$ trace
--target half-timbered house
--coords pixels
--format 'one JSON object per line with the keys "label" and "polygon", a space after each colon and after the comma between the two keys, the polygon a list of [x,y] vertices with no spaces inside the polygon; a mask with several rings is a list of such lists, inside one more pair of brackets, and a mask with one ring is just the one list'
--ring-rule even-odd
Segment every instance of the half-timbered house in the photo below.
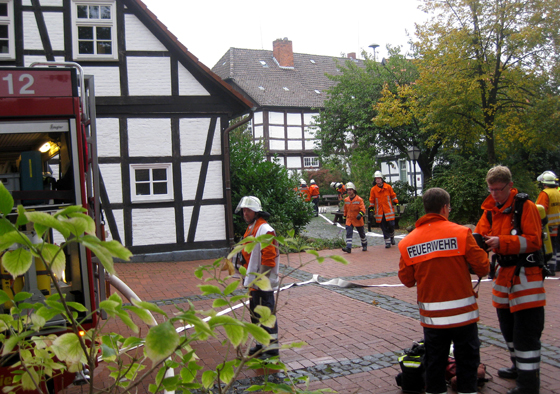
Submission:
{"label": "half-timbered house", "polygon": [[119,240],[133,252],[137,261],[213,258],[223,255],[234,235],[230,233],[231,204],[226,193],[228,175],[225,169],[227,157],[224,140],[230,120],[250,112],[253,104],[232,88],[203,64],[181,44],[140,0],[0,0],[0,66],[28,67],[35,62],[79,62],[86,75],[93,75],[95,80],[97,142],[103,194],[102,207],[110,238]]}

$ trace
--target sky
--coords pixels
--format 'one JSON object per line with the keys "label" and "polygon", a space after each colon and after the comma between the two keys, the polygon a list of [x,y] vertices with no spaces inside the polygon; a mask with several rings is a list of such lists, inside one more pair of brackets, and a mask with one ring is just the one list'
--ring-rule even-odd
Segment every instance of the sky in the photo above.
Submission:
{"label": "sky", "polygon": [[386,44],[394,46],[402,45],[404,50],[409,50],[407,34],[414,35],[414,23],[421,23],[427,19],[426,15],[417,9],[422,0],[348,0],[344,1],[290,0],[142,0],[146,5],[189,51],[208,67],[212,68],[229,48],[259,49],[272,50],[272,42],[280,37],[292,40],[293,52],[337,57],[354,51],[360,59],[362,50],[374,54],[370,44],[377,44],[376,59],[380,60],[387,55]]}

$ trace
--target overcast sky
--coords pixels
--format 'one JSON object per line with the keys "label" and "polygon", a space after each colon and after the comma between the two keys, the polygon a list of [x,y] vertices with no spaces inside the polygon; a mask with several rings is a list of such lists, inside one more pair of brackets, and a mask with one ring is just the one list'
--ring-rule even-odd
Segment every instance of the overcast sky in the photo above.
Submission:
{"label": "overcast sky", "polygon": [[278,38],[287,38],[292,41],[294,52],[317,55],[336,56],[356,51],[359,59],[362,50],[372,51],[369,45],[378,44],[376,59],[386,56],[386,44],[401,45],[408,49],[406,32],[413,36],[415,23],[422,23],[426,18],[425,14],[417,9],[422,0],[348,0],[344,1],[290,0],[211,0],[142,0],[147,6],[188,49],[195,56],[208,67],[212,68],[230,47],[252,49],[261,49],[272,50],[272,42]]}

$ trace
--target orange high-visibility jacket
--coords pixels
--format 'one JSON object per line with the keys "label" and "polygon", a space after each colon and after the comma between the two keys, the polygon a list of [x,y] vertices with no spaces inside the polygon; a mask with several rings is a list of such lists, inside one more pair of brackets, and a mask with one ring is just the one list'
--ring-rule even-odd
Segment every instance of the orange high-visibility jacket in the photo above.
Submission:
{"label": "orange high-visibility jacket", "polygon": [[489,273],[489,262],[487,254],[477,244],[469,228],[448,221],[445,217],[438,214],[430,213],[420,218],[416,223],[416,228],[398,244],[401,255],[398,276],[402,283],[409,288],[417,284],[417,296],[420,313],[421,326],[433,328],[449,328],[467,325],[479,321],[478,307],[469,272],[469,265],[480,278]]}
{"label": "orange high-visibility jacket", "polygon": [[[365,214],[365,206],[364,202],[362,198],[356,195],[352,200],[349,196],[344,199],[344,215],[346,218],[346,225],[352,225],[356,227],[364,226],[364,222],[363,217]],[[358,221],[357,216],[361,212],[362,216]]]}
{"label": "orange high-visibility jacket", "polygon": [[391,186],[387,183],[383,182],[382,188],[377,185],[373,186],[370,191],[370,195],[369,199],[370,205],[375,207],[375,219],[377,223],[381,222],[384,214],[387,221],[391,221],[395,220],[395,213],[392,202],[398,205],[398,200],[396,195]]}
{"label": "orange high-visibility jacket", "polygon": [[[244,285],[248,287],[255,278],[254,273],[261,273],[270,270],[270,273],[267,275],[270,281],[272,289],[277,289],[279,284],[279,254],[278,243],[275,241],[263,249],[258,242],[254,249],[249,253],[244,250],[241,252],[246,263],[244,268],[247,268],[247,274],[244,280]],[[253,224],[248,226],[243,238],[246,238],[250,236],[257,237],[265,234],[276,235],[274,230],[264,219],[259,217]]]}
{"label": "orange high-visibility jacket", "polygon": [[347,194],[347,193],[345,185],[340,185],[342,186],[337,189],[336,189],[338,193],[338,197],[339,201],[343,201]]}
{"label": "orange high-visibility jacket", "polygon": [[544,207],[547,214],[549,230],[551,236],[557,236],[560,223],[560,192],[555,188],[545,188],[538,196],[536,204],[540,204]]}
{"label": "orange high-visibility jacket", "polygon": [[[542,226],[540,216],[537,208],[533,202],[528,200],[524,203],[521,224],[522,235],[511,234],[513,228],[512,221],[514,213],[515,196],[518,192],[516,188],[512,188],[508,200],[500,209],[496,206],[495,201],[491,195],[486,198],[481,207],[484,211],[474,231],[484,236],[499,236],[499,248],[493,251],[503,256],[531,253],[541,249],[542,242],[541,238]],[[511,312],[547,305],[542,272],[542,268],[536,267],[522,267],[518,276],[514,275],[517,266],[501,267],[497,267],[493,287],[493,306],[497,308],[510,308]],[[492,225],[488,220],[486,211],[491,211]]]}
{"label": "orange high-visibility jacket", "polygon": [[302,187],[300,188],[300,192],[305,201],[307,202],[311,201],[311,193],[310,189],[306,186],[307,187]]}
{"label": "orange high-visibility jacket", "polygon": [[311,184],[309,187],[311,198],[314,199],[319,198],[320,190],[319,192],[319,187],[315,184]]}

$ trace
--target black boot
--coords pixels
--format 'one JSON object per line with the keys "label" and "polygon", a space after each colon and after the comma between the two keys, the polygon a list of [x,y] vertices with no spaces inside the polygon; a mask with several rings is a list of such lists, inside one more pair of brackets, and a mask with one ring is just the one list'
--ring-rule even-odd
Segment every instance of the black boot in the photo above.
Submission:
{"label": "black boot", "polygon": [[528,371],[518,370],[517,373],[516,387],[508,391],[508,394],[539,394],[540,390],[540,375],[538,370]]}
{"label": "black boot", "polygon": [[391,238],[391,244],[393,245],[397,244],[395,242],[395,239],[393,235]]}
{"label": "black boot", "polygon": [[352,252],[352,249],[348,247],[343,247],[342,250],[343,252],[350,253]]}
{"label": "black boot", "polygon": [[367,251],[367,244],[363,245],[362,246],[362,251]]}
{"label": "black boot", "polygon": [[508,368],[502,368],[498,370],[498,376],[504,379],[517,379],[518,375],[518,372],[516,367],[512,365],[512,367]]}
{"label": "black boot", "polygon": [[248,356],[252,356],[261,351],[263,347],[262,346],[261,344],[256,344],[254,347],[250,348]]}

